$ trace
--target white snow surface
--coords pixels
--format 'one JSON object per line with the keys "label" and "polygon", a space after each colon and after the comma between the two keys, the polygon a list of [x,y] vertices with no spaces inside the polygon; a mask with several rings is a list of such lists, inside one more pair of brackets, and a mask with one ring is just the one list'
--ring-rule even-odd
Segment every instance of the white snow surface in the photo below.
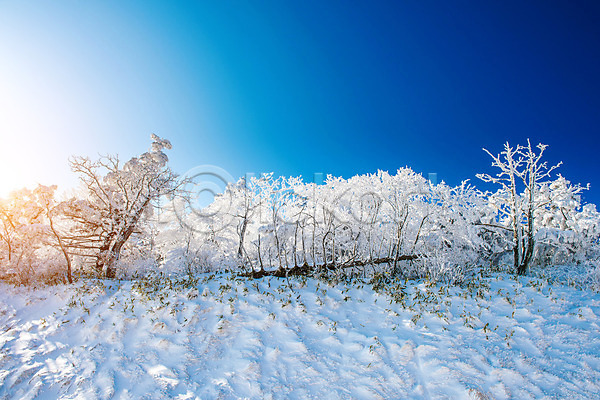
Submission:
{"label": "white snow surface", "polygon": [[15,399],[138,399],[312,399],[461,399],[598,398],[600,394],[600,294],[537,280],[500,275],[481,279],[487,290],[431,287],[422,282],[406,282],[409,309],[367,286],[327,283],[313,279],[306,280],[269,278],[249,280],[223,274],[198,282],[194,287],[148,291],[146,296],[130,281],[81,281],[73,285],[28,289],[0,284],[0,398]]}

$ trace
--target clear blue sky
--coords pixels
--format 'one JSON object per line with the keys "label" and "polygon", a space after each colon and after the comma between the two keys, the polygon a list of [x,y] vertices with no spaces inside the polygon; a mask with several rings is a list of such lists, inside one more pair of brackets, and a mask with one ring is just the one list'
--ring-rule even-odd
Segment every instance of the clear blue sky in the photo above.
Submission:
{"label": "clear blue sky", "polygon": [[117,153],[127,158],[147,149],[151,131],[171,140],[174,146],[170,156],[174,170],[182,173],[199,164],[216,164],[238,177],[249,171],[309,176],[315,171],[345,176],[409,166],[421,173],[437,172],[439,178],[453,185],[480,172],[490,172],[490,162],[482,147],[499,152],[504,141],[523,143],[528,139],[549,144],[548,161],[565,161],[560,171],[572,181],[593,184],[585,199],[600,204],[599,155],[600,95],[600,3],[593,1],[492,1],[480,2],[414,1],[199,1],[195,2],[121,1],[0,1],[0,174],[2,191],[37,182],[64,185],[74,182],[66,161],[70,154]]}

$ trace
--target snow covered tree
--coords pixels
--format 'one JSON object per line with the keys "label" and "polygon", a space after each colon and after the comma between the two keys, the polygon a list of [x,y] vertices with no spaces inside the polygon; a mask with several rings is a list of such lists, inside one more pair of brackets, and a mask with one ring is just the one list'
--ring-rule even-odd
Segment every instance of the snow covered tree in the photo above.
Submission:
{"label": "snow covered tree", "polygon": [[83,200],[73,199],[67,212],[76,224],[76,228],[70,240],[73,247],[94,258],[96,271],[110,278],[115,277],[117,264],[123,247],[134,233],[138,231],[144,218],[153,212],[153,202],[163,195],[169,194],[177,189],[176,176],[167,166],[168,158],[162,150],[171,148],[170,142],[152,134],[152,143],[149,151],[122,164],[117,156],[105,156],[94,162],[87,157],[76,157],[71,160],[72,170],[79,174],[85,191]]}
{"label": "snow covered tree", "polygon": [[573,264],[586,263],[597,257],[598,241],[600,234],[600,219],[594,205],[590,204],[582,205],[580,194],[585,188],[578,185],[574,185],[559,174],[556,180],[547,182],[541,186],[539,195],[542,206],[536,210],[535,220],[537,229],[536,236],[536,262],[556,265],[569,263]]}
{"label": "snow covered tree", "polygon": [[[521,275],[525,274],[532,262],[535,253],[536,237],[539,226],[536,219],[542,217],[542,212],[546,212],[560,197],[558,187],[552,185],[548,179],[553,171],[561,165],[561,163],[550,167],[542,158],[547,145],[537,144],[538,153],[534,150],[528,139],[527,146],[519,145],[515,148],[506,143],[502,152],[496,156],[484,149],[493,159],[492,166],[499,168],[497,175],[481,174],[476,175],[484,181],[499,185],[500,189],[488,198],[496,213],[496,218],[488,226],[495,226],[501,229],[508,229],[512,235],[512,241],[513,263],[517,273]],[[567,185],[566,191],[573,195],[578,194],[583,188],[579,186],[573,186]]]}
{"label": "snow covered tree", "polygon": [[[304,183],[301,178],[275,177],[271,174],[229,185],[223,194],[215,196],[213,203],[200,211],[179,213],[158,236],[170,267],[179,264],[187,271],[192,263],[202,262],[202,270],[240,268],[252,276],[281,276],[329,273],[367,276],[383,272],[407,278],[423,277],[450,282],[462,281],[481,265],[494,265],[512,253],[515,269],[522,274],[530,266],[540,262],[564,262],[584,259],[598,253],[598,213],[589,206],[581,207],[578,195],[584,188],[571,184],[560,176],[555,181],[549,178],[555,167],[549,167],[541,160],[546,146],[540,144],[537,151],[529,145],[512,148],[507,144],[503,153],[492,158],[500,171],[496,176],[478,175],[485,181],[500,184],[500,189],[494,194],[483,193],[465,182],[455,188],[442,183],[434,185],[409,168],[401,168],[394,175],[384,171],[345,179],[329,176],[324,184]],[[173,210],[183,209],[173,201]]]}
{"label": "snow covered tree", "polygon": [[0,206],[0,237],[3,246],[2,253],[3,263],[6,268],[5,274],[9,276],[15,276],[19,282],[26,282],[34,275],[37,264],[36,251],[42,246],[43,222],[43,212],[32,199],[33,195],[29,189],[23,189],[12,192],[7,199],[2,199]]}
{"label": "snow covered tree", "polygon": [[56,185],[50,186],[38,185],[36,189],[33,192],[36,201],[39,208],[45,217],[49,231],[53,240],[65,259],[67,279],[69,283],[73,283],[71,257],[68,251],[67,243],[65,243],[65,238],[67,234],[61,231],[57,224],[57,219],[64,217],[63,211],[65,203],[56,201],[55,197]]}
{"label": "snow covered tree", "polygon": [[[177,215],[182,224],[171,223],[159,236],[169,265],[180,263],[185,270],[190,254],[203,260],[203,269],[238,268],[254,271],[253,276],[321,273],[368,274],[384,271],[407,277],[426,276],[454,281],[462,278],[461,273],[476,263],[477,229],[473,225],[479,214],[473,211],[482,199],[473,188],[464,184],[454,189],[444,184],[432,185],[420,175],[404,167],[394,175],[381,171],[348,179],[329,177],[323,186],[304,182],[299,178],[274,177],[270,174],[229,185],[223,194],[216,196],[212,204],[201,211]],[[192,230],[194,235],[184,229],[182,225]]]}
{"label": "snow covered tree", "polygon": [[72,283],[71,262],[70,257],[63,239],[64,234],[61,227],[61,203],[55,200],[56,186],[47,186],[39,185],[33,190],[25,188],[11,193],[8,199],[0,200],[0,222],[1,258],[6,269],[3,274],[10,276],[15,282],[25,283],[41,279],[49,281],[63,281],[66,273],[67,280]]}

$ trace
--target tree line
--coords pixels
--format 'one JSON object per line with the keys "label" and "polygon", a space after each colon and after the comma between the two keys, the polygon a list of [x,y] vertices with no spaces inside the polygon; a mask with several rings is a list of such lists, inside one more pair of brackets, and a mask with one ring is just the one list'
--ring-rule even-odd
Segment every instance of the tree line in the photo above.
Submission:
{"label": "tree line", "polygon": [[268,174],[232,183],[208,206],[200,210],[193,207],[193,181],[177,177],[169,167],[165,151],[171,148],[170,142],[152,134],[149,151],[122,163],[117,156],[102,157],[96,161],[82,156],[71,159],[71,169],[81,177],[81,190],[71,198],[58,200],[55,186],[39,186],[33,190],[23,189],[0,201],[0,276],[13,282],[28,283],[40,280],[72,282],[76,276],[128,277],[156,270],[191,274],[222,269],[236,270],[251,277],[319,274],[370,275],[380,272],[406,278],[423,277],[450,282],[462,281],[479,268],[506,268],[518,274],[549,265],[585,265],[596,269],[600,258],[600,217],[593,204],[582,204],[580,194],[585,188],[553,173],[560,164],[551,167],[543,159],[545,144],[534,147],[529,144],[512,147],[507,142],[498,156],[489,152],[495,172],[477,175],[481,179],[496,186],[495,192],[483,192],[465,181],[459,185],[433,184],[409,168],[400,168],[394,175],[384,171],[345,179],[329,175],[323,184],[307,183],[297,177],[278,177]]}

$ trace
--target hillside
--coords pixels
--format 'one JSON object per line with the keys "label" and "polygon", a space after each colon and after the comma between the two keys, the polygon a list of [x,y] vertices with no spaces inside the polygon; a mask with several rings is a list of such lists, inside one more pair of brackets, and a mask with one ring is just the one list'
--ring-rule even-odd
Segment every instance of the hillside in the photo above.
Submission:
{"label": "hillside", "polygon": [[600,392],[600,295],[532,278],[498,275],[484,278],[470,287],[449,289],[419,281],[391,283],[393,296],[375,291],[371,285],[331,283],[310,279],[275,279],[247,280],[227,274],[203,275],[199,281],[178,281],[162,278],[137,281],[81,281],[72,286],[58,286],[35,289],[0,285],[0,398],[84,398],[88,399],[131,398],[221,399],[338,398],[441,398],[464,399],[593,398]]}

